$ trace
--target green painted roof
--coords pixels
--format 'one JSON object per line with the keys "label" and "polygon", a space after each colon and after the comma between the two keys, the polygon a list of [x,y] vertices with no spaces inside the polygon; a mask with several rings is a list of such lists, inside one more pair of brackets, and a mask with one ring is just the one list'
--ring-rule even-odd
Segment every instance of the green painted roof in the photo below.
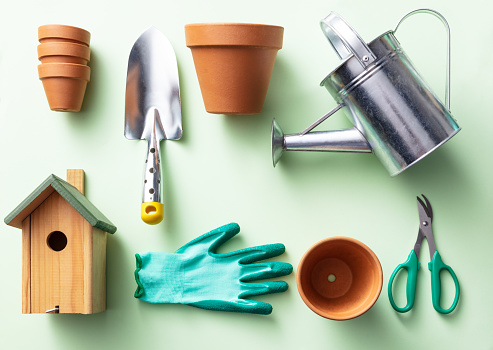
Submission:
{"label": "green painted roof", "polygon": [[36,209],[53,191],[57,191],[67,202],[93,226],[109,233],[115,233],[117,229],[79,190],[67,182],[52,174],[12,211],[4,220],[7,225],[13,226],[18,228],[22,228],[22,221]]}

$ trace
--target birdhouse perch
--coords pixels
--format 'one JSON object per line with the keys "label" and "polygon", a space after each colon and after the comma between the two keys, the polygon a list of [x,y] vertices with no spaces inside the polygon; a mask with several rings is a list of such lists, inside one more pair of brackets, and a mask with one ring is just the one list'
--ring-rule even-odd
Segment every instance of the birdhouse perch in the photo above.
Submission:
{"label": "birdhouse perch", "polygon": [[5,218],[5,224],[22,229],[22,313],[73,313],[90,314],[105,311],[106,307],[106,251],[107,233],[116,233],[116,228],[84,195],[84,170],[67,170],[67,182],[52,174]]}

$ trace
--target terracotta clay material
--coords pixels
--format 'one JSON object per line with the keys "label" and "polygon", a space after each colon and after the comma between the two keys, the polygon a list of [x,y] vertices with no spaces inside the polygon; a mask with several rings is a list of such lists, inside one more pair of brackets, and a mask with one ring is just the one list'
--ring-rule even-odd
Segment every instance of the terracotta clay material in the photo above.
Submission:
{"label": "terracotta clay material", "polygon": [[90,59],[90,48],[84,45],[73,43],[50,42],[40,44],[37,48],[38,56],[39,60],[43,63],[72,63],[86,65]]}
{"label": "terracotta clay material", "polygon": [[80,111],[87,84],[90,79],[90,68],[85,65],[65,63],[47,63],[38,66],[39,77],[42,82],[48,101],[51,110],[57,111],[74,112]]}
{"label": "terracotta clay material", "polygon": [[284,27],[259,24],[229,23],[210,23],[208,24],[189,24],[185,26],[186,44],[191,50],[206,110],[210,113],[221,114],[257,114],[262,111],[277,53],[282,46]]}
{"label": "terracotta clay material", "polygon": [[64,25],[49,24],[38,27],[38,38],[40,43],[55,42],[71,42],[85,45],[89,47],[90,41],[90,33],[84,29],[76,27]]}
{"label": "terracotta clay material", "polygon": [[297,282],[298,290],[305,304],[313,311],[323,317],[334,320],[347,320],[360,316],[371,308],[377,300],[380,294],[383,282],[383,274],[379,260],[372,250],[358,240],[347,237],[331,237],[315,244],[306,252],[299,264],[297,272]]}

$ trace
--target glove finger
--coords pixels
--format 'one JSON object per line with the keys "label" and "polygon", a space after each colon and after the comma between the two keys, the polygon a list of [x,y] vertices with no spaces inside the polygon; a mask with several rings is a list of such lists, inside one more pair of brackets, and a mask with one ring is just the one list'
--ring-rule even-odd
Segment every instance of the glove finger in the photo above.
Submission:
{"label": "glove finger", "polygon": [[270,304],[258,301],[238,299],[234,301],[213,300],[209,300],[201,301],[190,303],[188,305],[204,309],[218,311],[237,312],[257,314],[267,315],[272,312],[272,307]]}
{"label": "glove finger", "polygon": [[242,271],[243,275],[239,278],[241,282],[248,282],[252,281],[279,277],[288,275],[292,273],[293,269],[292,265],[288,263],[280,262],[266,262],[264,263],[258,263],[245,265],[242,267]]}
{"label": "glove finger", "polygon": [[263,260],[278,256],[285,252],[285,246],[279,242],[275,244],[271,244],[247,248],[228,253],[222,254],[216,257],[222,257],[226,258],[229,257],[233,257],[237,258],[240,264],[247,264],[262,260]]}
{"label": "glove finger", "polygon": [[252,283],[243,283],[242,286],[246,289],[240,294],[240,298],[248,298],[254,296],[284,292],[288,289],[288,284],[283,281],[272,281],[274,282]]}
{"label": "glove finger", "polygon": [[177,250],[175,253],[180,254],[187,252],[195,255],[204,252],[204,251],[213,253],[218,247],[239,233],[240,229],[239,225],[235,223],[231,223],[217,228],[205,234],[204,234],[189,242]]}

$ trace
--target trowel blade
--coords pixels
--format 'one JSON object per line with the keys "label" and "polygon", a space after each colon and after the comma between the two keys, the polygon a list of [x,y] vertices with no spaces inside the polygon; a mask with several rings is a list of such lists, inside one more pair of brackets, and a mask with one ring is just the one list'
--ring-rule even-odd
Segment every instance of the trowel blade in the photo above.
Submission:
{"label": "trowel blade", "polygon": [[[151,133],[155,130],[157,140],[168,139],[176,140],[181,138],[182,132],[182,121],[178,69],[174,51],[168,39],[156,28],[150,27],[135,42],[130,53],[128,64],[126,88],[125,119],[125,138],[130,139],[149,139]],[[152,109],[156,109],[159,113],[147,113]],[[155,122],[154,115],[160,116]],[[153,118],[148,118],[149,114]]]}

